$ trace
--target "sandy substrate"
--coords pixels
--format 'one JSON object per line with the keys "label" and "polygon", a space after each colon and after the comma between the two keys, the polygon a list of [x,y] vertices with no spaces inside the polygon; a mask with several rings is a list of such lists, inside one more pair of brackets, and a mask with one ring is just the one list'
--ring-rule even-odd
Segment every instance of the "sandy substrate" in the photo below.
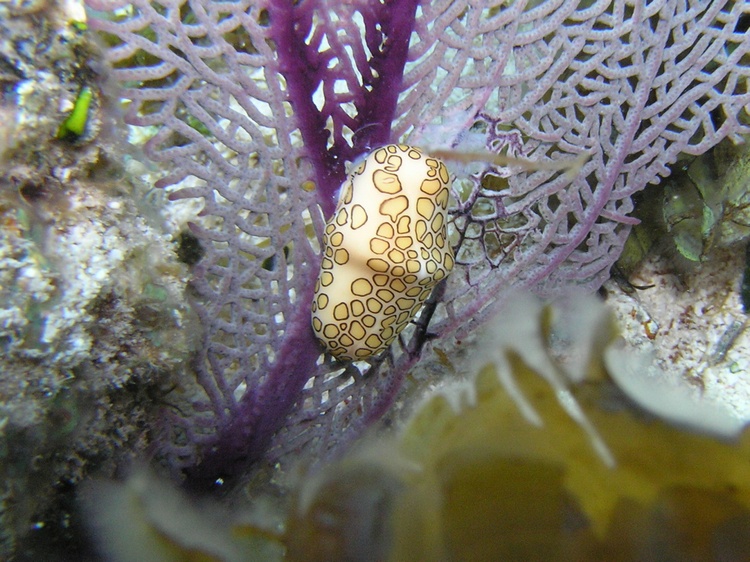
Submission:
{"label": "sandy substrate", "polygon": [[690,264],[680,271],[675,270],[674,262],[661,256],[649,257],[630,278],[630,283],[641,288],[629,291],[613,280],[606,282],[607,302],[615,308],[623,337],[633,348],[653,352],[655,366],[669,382],[690,388],[695,396],[724,405],[739,419],[750,421],[750,331],[739,293],[745,261],[745,248],[741,247],[717,250],[704,264]]}

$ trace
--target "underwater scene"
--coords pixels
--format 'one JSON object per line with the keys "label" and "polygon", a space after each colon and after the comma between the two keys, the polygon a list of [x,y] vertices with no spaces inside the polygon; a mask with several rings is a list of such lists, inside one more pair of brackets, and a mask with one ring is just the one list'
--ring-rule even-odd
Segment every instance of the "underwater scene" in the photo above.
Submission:
{"label": "underwater scene", "polygon": [[4,0],[0,7],[0,560],[13,562],[404,561],[750,561],[750,92],[750,1],[735,0]]}

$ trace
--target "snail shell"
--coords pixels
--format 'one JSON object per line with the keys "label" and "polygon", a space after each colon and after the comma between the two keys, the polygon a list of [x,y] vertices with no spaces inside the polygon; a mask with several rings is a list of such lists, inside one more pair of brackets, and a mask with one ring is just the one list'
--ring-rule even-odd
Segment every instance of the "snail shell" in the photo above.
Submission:
{"label": "snail shell", "polygon": [[316,335],[334,357],[347,360],[364,359],[384,351],[415,316],[435,285],[449,274],[454,264],[453,251],[447,239],[446,227],[450,177],[444,163],[413,147],[405,145],[387,145],[373,151],[350,175],[342,187],[338,206],[325,228],[323,256],[312,306],[312,325]]}

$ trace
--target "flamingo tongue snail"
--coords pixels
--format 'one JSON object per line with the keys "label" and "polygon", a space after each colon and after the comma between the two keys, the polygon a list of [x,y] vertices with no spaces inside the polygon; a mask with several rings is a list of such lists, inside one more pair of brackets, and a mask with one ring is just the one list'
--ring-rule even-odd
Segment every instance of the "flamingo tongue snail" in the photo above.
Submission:
{"label": "flamingo tongue snail", "polygon": [[447,239],[446,227],[450,177],[444,163],[408,145],[388,145],[372,151],[363,162],[353,170],[342,187],[337,208],[325,227],[323,256],[312,306],[312,325],[316,335],[332,355],[343,360],[365,359],[384,351],[415,316],[435,285],[449,274],[454,264],[453,251]]}

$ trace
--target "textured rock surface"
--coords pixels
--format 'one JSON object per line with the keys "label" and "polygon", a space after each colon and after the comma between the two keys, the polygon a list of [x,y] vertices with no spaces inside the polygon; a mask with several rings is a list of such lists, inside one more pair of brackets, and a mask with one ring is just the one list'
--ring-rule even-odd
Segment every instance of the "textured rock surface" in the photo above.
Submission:
{"label": "textured rock surface", "polygon": [[[72,526],[71,494],[78,482],[90,473],[113,474],[133,457],[147,454],[158,424],[158,410],[175,397],[170,395],[188,359],[189,311],[183,296],[188,270],[175,254],[175,223],[162,215],[164,196],[149,197],[150,187],[134,178],[144,169],[126,155],[112,100],[107,100],[104,68],[92,36],[74,25],[84,14],[82,5],[66,1],[0,5],[0,80],[4,86],[0,106],[0,362],[0,558],[5,559],[15,547],[18,555],[44,560],[46,537],[61,541]],[[94,91],[81,134],[72,136],[61,129],[73,110],[84,86]]]}

